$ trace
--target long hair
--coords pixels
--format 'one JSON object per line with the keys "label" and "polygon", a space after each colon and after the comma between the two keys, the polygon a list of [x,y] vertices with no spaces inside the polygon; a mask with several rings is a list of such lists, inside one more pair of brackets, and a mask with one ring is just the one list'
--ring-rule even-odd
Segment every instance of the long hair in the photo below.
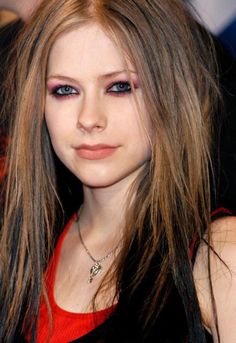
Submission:
{"label": "long hair", "polygon": [[181,0],[45,0],[23,32],[17,46],[17,64],[11,68],[8,85],[10,96],[4,110],[10,117],[10,141],[7,162],[8,174],[5,187],[5,203],[0,240],[0,305],[0,340],[11,341],[20,319],[32,334],[32,340],[35,339],[36,326],[41,294],[45,294],[43,275],[50,255],[53,239],[52,231],[55,224],[55,214],[57,204],[56,175],[52,149],[44,117],[46,70],[50,49],[57,38],[63,33],[95,20],[123,52],[124,56],[131,60],[138,72],[145,105],[153,128],[152,147],[152,158],[136,181],[135,196],[127,210],[123,245],[116,267],[117,292],[119,292],[125,272],[125,267],[134,239],[138,240],[138,248],[135,253],[137,264],[136,272],[125,287],[131,298],[146,277],[159,246],[161,250],[161,264],[154,277],[154,283],[148,299],[140,310],[140,317],[146,330],[165,306],[170,289],[169,274],[182,300],[188,327],[190,341],[203,342],[203,330],[192,277],[192,270],[189,248],[194,237],[201,237],[204,230],[208,227],[210,208],[209,176],[211,116],[215,101],[216,88],[213,78],[212,46],[208,37],[192,18]]}

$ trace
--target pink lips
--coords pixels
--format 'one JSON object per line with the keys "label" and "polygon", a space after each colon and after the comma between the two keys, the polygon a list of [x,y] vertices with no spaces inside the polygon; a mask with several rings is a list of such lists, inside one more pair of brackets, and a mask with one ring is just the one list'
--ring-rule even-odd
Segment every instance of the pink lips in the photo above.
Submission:
{"label": "pink lips", "polygon": [[117,148],[117,146],[111,146],[103,144],[89,145],[83,144],[76,148],[76,151],[79,157],[90,160],[97,160],[105,158],[109,156],[114,153],[114,152]]}

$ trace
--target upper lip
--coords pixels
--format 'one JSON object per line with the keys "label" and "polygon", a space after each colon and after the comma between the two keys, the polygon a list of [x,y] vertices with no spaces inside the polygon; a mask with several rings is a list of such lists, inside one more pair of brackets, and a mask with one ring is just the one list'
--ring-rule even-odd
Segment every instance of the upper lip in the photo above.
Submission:
{"label": "upper lip", "polygon": [[118,146],[113,146],[105,144],[100,144],[90,145],[86,144],[82,144],[75,148],[78,149],[82,149],[94,151],[98,150],[115,148]]}

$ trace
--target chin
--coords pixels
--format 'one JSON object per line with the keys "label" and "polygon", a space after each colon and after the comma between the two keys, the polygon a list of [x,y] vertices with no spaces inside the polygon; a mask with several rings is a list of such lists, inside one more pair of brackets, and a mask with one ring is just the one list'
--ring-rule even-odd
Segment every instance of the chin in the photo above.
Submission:
{"label": "chin", "polygon": [[105,188],[114,186],[119,184],[121,186],[127,188],[127,186],[131,185],[138,175],[141,169],[139,168],[142,166],[134,166],[137,168],[128,168],[121,170],[118,166],[115,168],[103,168],[89,169],[89,168],[81,170],[71,170],[73,174],[77,177],[84,186],[92,188]]}
{"label": "chin", "polygon": [[104,179],[100,179],[96,177],[96,178],[91,179],[85,178],[79,178],[83,185],[90,188],[106,188],[112,186],[120,181],[120,180],[113,179],[115,180],[109,180],[108,178]]}

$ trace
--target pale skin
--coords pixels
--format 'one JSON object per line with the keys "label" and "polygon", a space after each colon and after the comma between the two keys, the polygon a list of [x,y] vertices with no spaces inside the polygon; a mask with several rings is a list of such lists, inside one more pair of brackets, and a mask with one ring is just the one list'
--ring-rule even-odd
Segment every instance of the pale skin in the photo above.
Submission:
{"label": "pale skin", "polygon": [[[48,65],[47,90],[45,117],[54,150],[63,163],[79,178],[83,185],[84,203],[79,219],[83,239],[93,256],[97,259],[102,258],[120,242],[122,235],[122,228],[127,192],[135,179],[150,158],[151,150],[147,133],[150,133],[149,121],[143,109],[141,117],[138,109],[143,108],[142,95],[137,74],[134,67],[129,61],[125,61],[123,55],[100,27],[94,23],[82,27],[61,36],[54,44],[51,51]],[[63,244],[57,270],[54,291],[55,300],[60,307],[71,312],[86,312],[91,311],[91,300],[101,282],[104,273],[94,279],[92,283],[88,285],[89,271],[93,263],[81,244],[78,235],[78,223],[74,222],[69,231]],[[98,298],[98,309],[109,307],[114,293],[114,284],[110,286],[110,294],[102,295]],[[113,262],[115,254],[102,263],[105,272]],[[104,154],[104,148],[94,151],[90,149],[98,144],[105,144],[109,152]],[[82,144],[86,144],[86,148],[80,149]],[[135,89],[130,89],[130,82]],[[126,71],[126,64],[130,72]]]}
{"label": "pale skin", "polygon": [[[236,313],[236,299],[235,295],[236,285],[236,217],[226,217],[215,221],[212,225],[212,245],[215,251],[222,260],[222,261],[213,253],[211,253],[211,260],[210,258],[213,289],[216,305],[220,338],[220,343],[236,343],[236,327],[235,323]],[[214,342],[218,343],[213,314],[215,312],[212,307],[211,302],[207,266],[207,247],[205,243],[202,243],[198,252],[194,268],[194,275],[198,296],[203,317],[203,321],[205,326],[213,336]]]}

